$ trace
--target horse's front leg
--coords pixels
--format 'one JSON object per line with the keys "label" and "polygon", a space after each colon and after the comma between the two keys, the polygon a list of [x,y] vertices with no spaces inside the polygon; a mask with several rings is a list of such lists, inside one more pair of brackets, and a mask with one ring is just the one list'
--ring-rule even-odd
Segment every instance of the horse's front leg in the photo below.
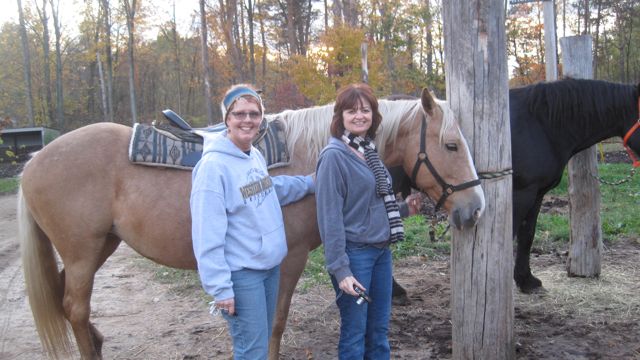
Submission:
{"label": "horse's front leg", "polygon": [[514,222],[514,226],[516,230],[517,244],[517,248],[514,271],[514,279],[517,285],[523,293],[533,293],[542,287],[542,282],[532,274],[530,264],[530,255],[535,235],[535,231],[543,197],[539,196],[533,205],[529,210],[523,220],[518,223]]}

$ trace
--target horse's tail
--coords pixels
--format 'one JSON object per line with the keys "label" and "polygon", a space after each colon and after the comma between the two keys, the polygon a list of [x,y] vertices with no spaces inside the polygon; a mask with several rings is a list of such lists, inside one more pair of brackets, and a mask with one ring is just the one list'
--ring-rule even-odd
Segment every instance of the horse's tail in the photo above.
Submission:
{"label": "horse's tail", "polygon": [[36,223],[28,207],[20,187],[18,195],[17,217],[19,226],[18,230],[26,289],[36,328],[45,351],[53,358],[70,358],[72,351],[72,344],[70,339],[69,326],[64,317],[63,302],[63,282],[59,274],[56,259],[52,245],[48,238]]}

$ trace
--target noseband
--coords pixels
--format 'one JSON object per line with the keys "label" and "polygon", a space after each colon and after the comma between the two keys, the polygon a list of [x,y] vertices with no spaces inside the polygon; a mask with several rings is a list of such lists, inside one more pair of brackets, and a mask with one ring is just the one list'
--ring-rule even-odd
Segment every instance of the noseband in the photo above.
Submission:
{"label": "noseband", "polygon": [[481,184],[480,179],[477,179],[457,185],[448,184],[439,174],[429,159],[426,150],[426,125],[427,127],[426,116],[423,112],[420,136],[420,150],[417,155],[417,159],[413,169],[411,179],[414,184],[417,184],[416,180],[421,164],[425,164],[443,190],[442,194],[435,207],[435,212],[437,212],[442,206],[448,197],[456,191],[463,190]]}

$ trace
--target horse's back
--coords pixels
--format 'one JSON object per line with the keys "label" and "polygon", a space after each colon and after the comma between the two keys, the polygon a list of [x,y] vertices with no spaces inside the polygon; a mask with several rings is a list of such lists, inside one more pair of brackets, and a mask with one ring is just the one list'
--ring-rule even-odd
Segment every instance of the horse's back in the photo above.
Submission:
{"label": "horse's back", "polygon": [[124,241],[141,254],[165,265],[184,268],[195,267],[190,237],[190,215],[189,210],[190,172],[186,171],[134,165],[128,160],[128,148],[133,128],[113,123],[99,123],[86,126],[65,134],[46,146],[29,161],[23,173],[22,186],[26,200],[37,222],[60,251],[66,247],[71,251],[74,242],[92,240],[98,244],[108,237],[115,237]]}

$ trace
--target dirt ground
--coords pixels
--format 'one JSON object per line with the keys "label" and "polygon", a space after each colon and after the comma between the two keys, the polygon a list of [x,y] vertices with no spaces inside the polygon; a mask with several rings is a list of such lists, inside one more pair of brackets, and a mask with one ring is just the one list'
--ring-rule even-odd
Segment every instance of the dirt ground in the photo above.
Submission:
{"label": "dirt ground", "polygon": [[[564,266],[566,255],[562,249],[549,254],[536,254],[532,260],[533,272],[543,280],[546,292],[534,295],[515,294],[515,338],[517,359],[640,359],[640,243],[638,239],[627,239],[614,245],[605,244],[602,275],[599,279],[567,278]],[[151,267],[127,246],[123,244],[97,274],[92,301],[92,320],[105,337],[103,353],[105,359],[229,359],[231,347],[223,319],[208,315],[206,302],[200,289],[189,293],[178,292],[170,285],[158,283],[153,278]],[[397,280],[409,290],[410,305],[393,307],[390,338],[393,359],[446,359],[451,357],[451,342],[449,266],[447,257],[437,258],[413,257],[396,262],[395,273]],[[16,234],[15,195],[3,195],[0,199],[0,359],[43,359],[25,293]],[[326,286],[317,286],[304,293],[298,290],[294,296],[280,358],[288,360],[335,359],[339,325],[337,310],[333,302],[333,290]]]}

